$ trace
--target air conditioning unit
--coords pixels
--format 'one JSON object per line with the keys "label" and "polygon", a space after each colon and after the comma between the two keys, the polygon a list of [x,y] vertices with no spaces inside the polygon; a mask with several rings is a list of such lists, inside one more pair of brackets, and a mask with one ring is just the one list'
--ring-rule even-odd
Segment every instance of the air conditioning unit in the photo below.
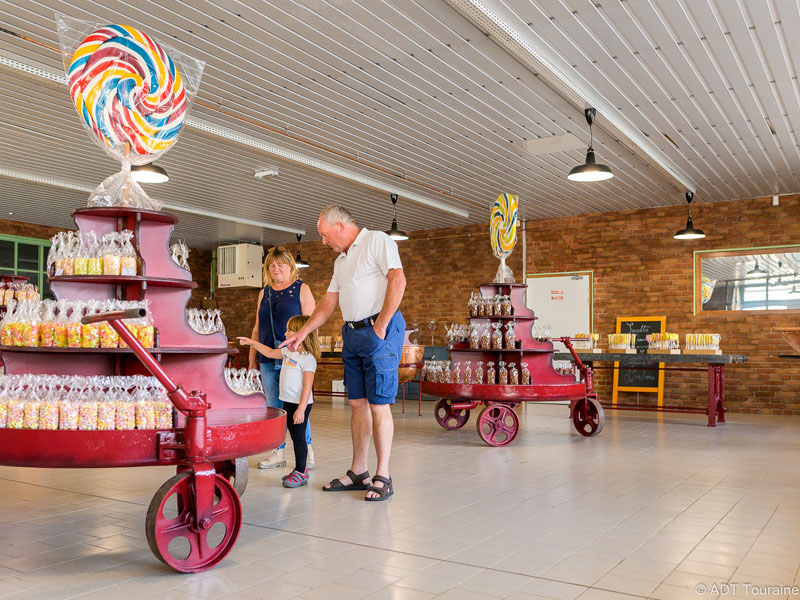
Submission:
{"label": "air conditioning unit", "polygon": [[260,245],[248,244],[237,244],[218,247],[216,253],[218,283],[217,288],[242,287],[252,287],[259,288],[263,287],[262,274],[263,249]]}

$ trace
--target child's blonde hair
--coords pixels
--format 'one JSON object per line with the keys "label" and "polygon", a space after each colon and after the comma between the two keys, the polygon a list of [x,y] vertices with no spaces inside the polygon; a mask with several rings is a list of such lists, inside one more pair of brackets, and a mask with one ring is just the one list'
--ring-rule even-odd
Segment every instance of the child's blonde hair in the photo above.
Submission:
{"label": "child's blonde hair", "polygon": [[[316,329],[308,334],[302,343],[302,350],[314,356],[315,360],[319,361],[321,357],[319,337]],[[292,332],[296,333],[309,321],[310,317],[307,315],[296,315],[298,316],[291,317],[287,323],[287,329]]]}

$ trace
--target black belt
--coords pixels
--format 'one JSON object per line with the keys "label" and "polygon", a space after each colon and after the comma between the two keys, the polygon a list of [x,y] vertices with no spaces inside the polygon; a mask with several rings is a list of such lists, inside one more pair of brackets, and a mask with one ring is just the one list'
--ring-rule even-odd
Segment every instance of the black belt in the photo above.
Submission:
{"label": "black belt", "polygon": [[345,324],[352,329],[358,330],[367,327],[374,325],[380,313],[376,313],[376,314],[361,320],[357,321],[346,321]]}

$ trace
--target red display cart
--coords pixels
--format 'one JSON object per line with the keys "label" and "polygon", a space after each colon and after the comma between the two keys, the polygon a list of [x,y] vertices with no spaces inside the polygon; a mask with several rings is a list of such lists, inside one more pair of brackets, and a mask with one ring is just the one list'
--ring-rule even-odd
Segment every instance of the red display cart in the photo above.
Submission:
{"label": "red display cart", "polygon": [[[165,213],[124,208],[93,208],[74,211],[75,221],[81,231],[94,230],[98,235],[128,229],[134,232],[134,244],[140,261],[139,276],[90,275],[50,277],[50,286],[57,299],[84,300],[94,299],[149,300],[158,335],[155,348],[145,349],[119,319],[144,316],[127,311],[84,317],[85,322],[107,320],[130,348],[104,349],[0,347],[7,374],[116,375],[152,374],[162,383],[177,410],[173,428],[156,430],[86,431],[0,429],[0,465],[31,467],[104,467],[177,465],[177,474],[158,489],[146,513],[146,536],[152,552],[164,563],[181,572],[200,572],[216,565],[231,551],[239,535],[243,514],[239,497],[247,486],[247,457],[279,446],[285,438],[285,411],[267,407],[263,393],[237,395],[224,380],[224,367],[228,353],[227,338],[223,333],[204,335],[190,329],[184,314],[194,283],[189,272],[176,264],[169,256],[169,240],[176,218]],[[194,391],[188,392],[175,381],[188,383]]]}
{"label": "red display cart", "polygon": [[466,424],[472,410],[481,405],[485,406],[478,417],[476,425],[481,440],[492,446],[506,446],[515,439],[519,431],[519,418],[514,409],[523,402],[550,401],[569,401],[572,423],[580,434],[589,437],[596,435],[602,430],[605,420],[603,409],[598,401],[593,388],[591,369],[582,363],[573,349],[569,338],[559,338],[572,354],[581,375],[579,382],[573,376],[558,374],[553,367],[554,348],[551,341],[536,341],[531,332],[537,316],[524,304],[525,284],[493,283],[479,285],[481,296],[510,295],[513,316],[488,316],[470,317],[470,323],[486,326],[491,323],[514,321],[514,334],[520,348],[499,350],[473,349],[462,343],[456,344],[450,349],[451,362],[480,361],[527,363],[531,378],[531,385],[467,384],[422,381],[422,393],[440,398],[434,412],[438,424],[446,429],[458,429]]}

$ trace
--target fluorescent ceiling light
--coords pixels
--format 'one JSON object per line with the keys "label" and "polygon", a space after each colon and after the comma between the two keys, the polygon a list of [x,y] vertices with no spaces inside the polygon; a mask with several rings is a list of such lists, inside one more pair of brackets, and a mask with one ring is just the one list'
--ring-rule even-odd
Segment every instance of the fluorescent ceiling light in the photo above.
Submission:
{"label": "fluorescent ceiling light", "polygon": [[[187,117],[184,123],[188,126],[221,138],[230,140],[259,150],[271,154],[377,189],[391,193],[396,193],[411,201],[464,218],[470,217],[468,211],[444,203],[365,175],[361,174],[259,139],[249,135],[239,133],[233,130],[196,117]],[[0,55],[0,64],[40,77],[66,85],[66,77],[42,68],[11,59]]]}
{"label": "fluorescent ceiling light", "polygon": [[[189,207],[166,202],[162,202],[164,207],[174,211],[201,216],[267,229],[297,234],[305,234],[305,230],[287,227],[266,222],[242,218],[196,207]],[[85,185],[54,178],[0,168],[0,176],[6,177],[88,193],[92,192],[94,188]]]}
{"label": "fluorescent ceiling light", "polygon": [[[543,43],[511,13],[503,0],[446,0],[449,4],[468,18],[481,30],[489,35],[495,42],[517,58],[565,99],[580,109],[590,106],[596,107],[603,114],[607,124],[604,128],[615,137],[621,137],[623,143],[628,142],[629,147],[642,153],[655,163],[682,188],[694,191],[694,186],[689,177],[651,142],[623,115],[612,104],[601,97],[586,81],[578,82],[565,75],[570,69],[570,65],[552,51],[538,47]],[[508,23],[519,22],[519,30]]]}

